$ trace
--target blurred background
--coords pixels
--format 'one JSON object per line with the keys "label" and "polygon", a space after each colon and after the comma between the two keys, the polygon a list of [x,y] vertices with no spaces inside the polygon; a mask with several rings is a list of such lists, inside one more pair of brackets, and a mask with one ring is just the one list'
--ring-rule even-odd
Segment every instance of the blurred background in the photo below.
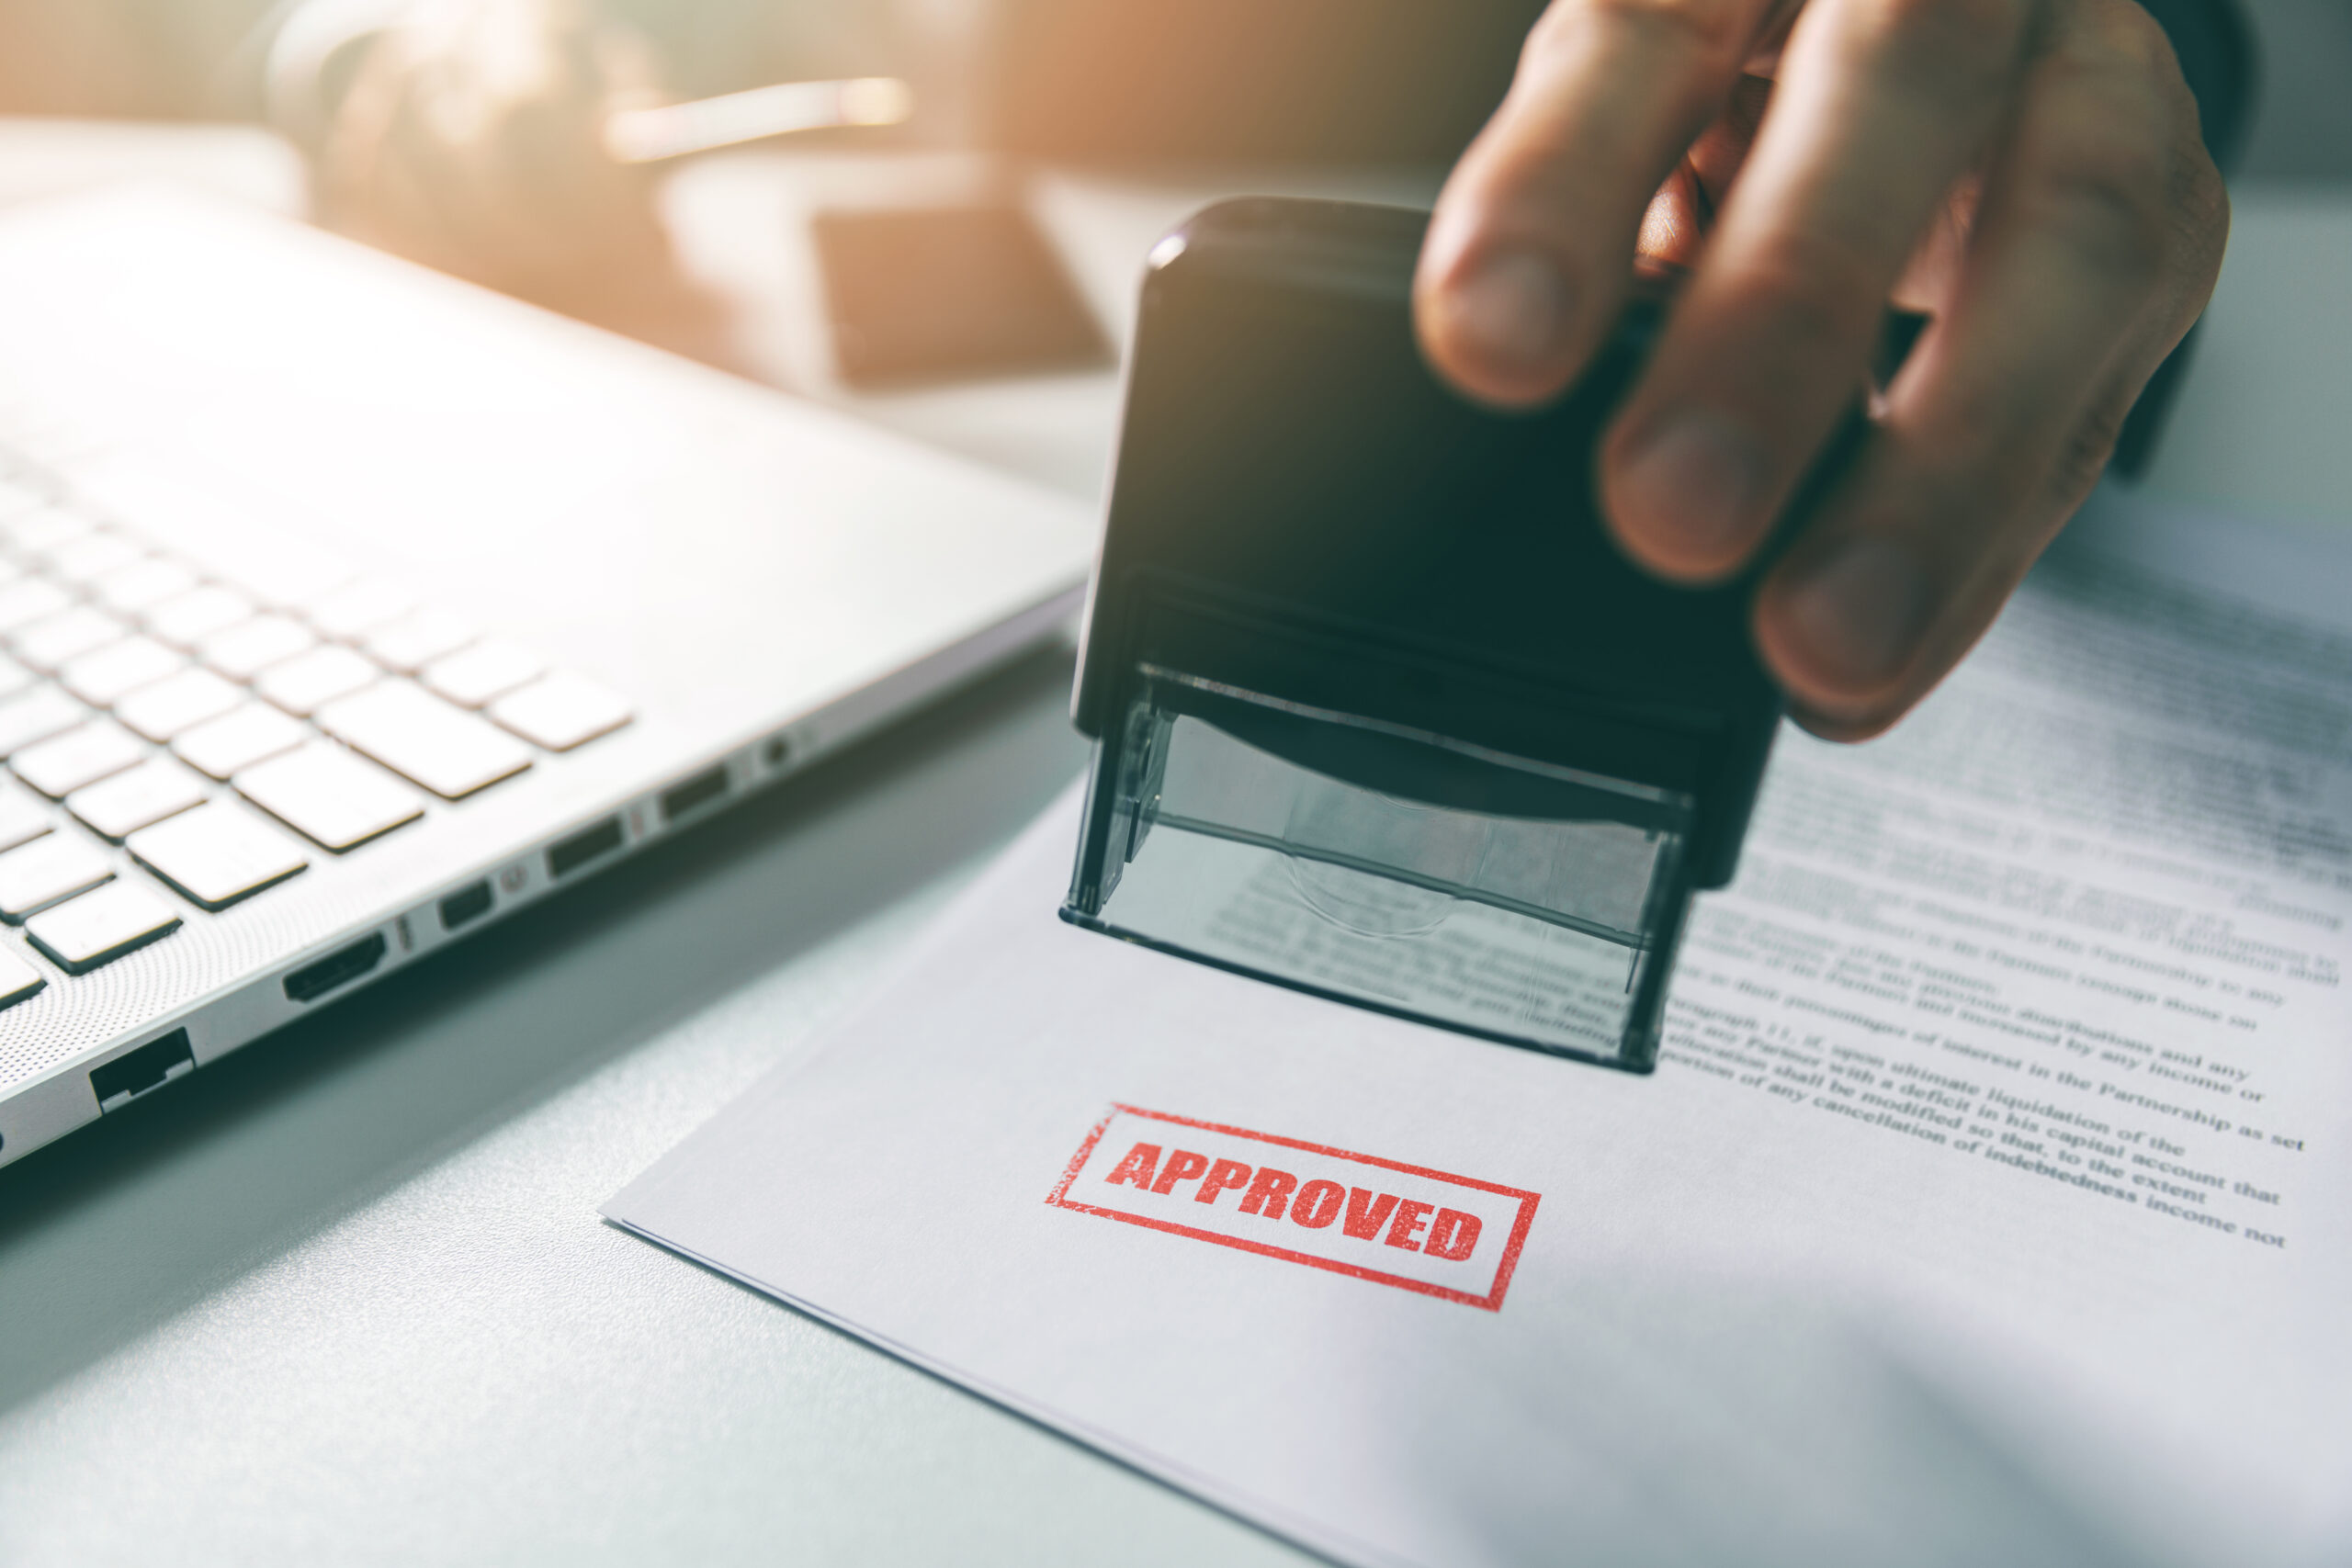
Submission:
{"label": "blurred background", "polygon": [[[1164,228],[1206,199],[1242,190],[1424,202],[1499,97],[1540,0],[0,0],[0,204],[126,175],[171,178],[309,218],[413,260],[880,422],[1091,499],[1100,491],[1117,403],[1111,376],[1141,256]],[[2143,0],[2179,38],[2218,152],[2233,153],[2243,229],[2273,197],[2301,205],[2278,222],[2339,224],[2337,192],[2352,192],[2352,0]],[[2340,507],[2275,457],[2286,436],[2222,423],[2200,461],[2226,466],[2233,497],[2278,490],[2285,510]],[[890,92],[740,100],[715,119],[659,121],[660,107],[775,86],[880,79]],[[780,110],[807,128],[764,140],[726,136]],[[2248,348],[2244,376],[2309,348],[2290,340]],[[616,157],[618,119],[648,109],[635,153]],[[2284,230],[2277,255],[2318,254]],[[698,136],[730,146],[682,153]]]}
{"label": "blurred background", "polygon": [[[500,11],[564,27],[624,28],[647,43],[661,89],[679,97],[699,97],[789,79],[889,75],[914,78],[929,90],[910,134],[936,144],[985,134],[1007,146],[1108,159],[1150,156],[1209,158],[1271,152],[1306,157],[1442,156],[1458,146],[1499,90],[1518,39],[1541,6],[1532,0],[370,0],[315,6],[273,0],[6,0],[0,4],[0,112],[214,121],[263,118],[265,59],[275,29],[306,7],[355,15]],[[2344,0],[2245,0],[2258,43],[2267,101],[2246,143],[2243,172],[2257,178],[2352,178],[2352,5]]]}

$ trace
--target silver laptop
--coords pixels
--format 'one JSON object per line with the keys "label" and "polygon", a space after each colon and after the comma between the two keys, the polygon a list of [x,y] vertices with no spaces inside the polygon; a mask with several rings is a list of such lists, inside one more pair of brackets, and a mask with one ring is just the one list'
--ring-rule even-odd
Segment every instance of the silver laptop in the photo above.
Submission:
{"label": "silver laptop", "polygon": [[282,220],[168,192],[74,198],[0,216],[0,1166],[39,1147],[768,784],[1050,633],[1076,605],[1095,532],[1089,509],[838,417]]}

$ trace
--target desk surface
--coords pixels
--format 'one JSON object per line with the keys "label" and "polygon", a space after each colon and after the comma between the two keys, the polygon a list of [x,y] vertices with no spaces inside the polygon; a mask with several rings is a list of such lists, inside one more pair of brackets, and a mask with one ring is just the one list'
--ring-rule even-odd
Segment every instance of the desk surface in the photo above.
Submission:
{"label": "desk surface", "polygon": [[[594,1205],[772,1066],[804,1047],[890,964],[925,919],[1081,765],[1064,716],[1069,656],[1045,652],[940,709],[590,886],[229,1059],[0,1178],[0,1560],[14,1563],[365,1562],[1265,1562],[1306,1560],[1257,1532],[598,1222]],[[2211,386],[2191,385],[2159,483],[2174,494],[2352,521],[2346,363],[2352,363],[2352,195],[2250,200],[2207,347]],[[802,390],[1084,494],[1100,486],[1115,392],[1105,377],[855,400],[827,385],[784,296],[765,321],[747,307],[744,341]],[[695,262],[750,288],[787,261],[776,198],[836,176],[753,157],[710,164],[673,199],[719,238]],[[1158,227],[1202,192],[1045,181],[1039,205],[1115,322],[1125,276]],[[768,261],[719,243],[764,203]]]}

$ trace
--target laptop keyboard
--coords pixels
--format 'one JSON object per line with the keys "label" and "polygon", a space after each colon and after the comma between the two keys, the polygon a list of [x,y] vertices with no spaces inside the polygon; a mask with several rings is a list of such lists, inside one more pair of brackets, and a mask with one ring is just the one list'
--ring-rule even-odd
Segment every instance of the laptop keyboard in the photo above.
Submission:
{"label": "laptop keyboard", "polygon": [[[321,855],[347,855],[424,820],[440,803],[460,801],[525,774],[544,756],[580,748],[629,722],[627,699],[382,581],[329,570],[240,572],[233,564],[190,558],[28,480],[0,478],[0,922],[19,927],[34,951],[69,976],[85,973],[300,875]],[[0,940],[0,1008],[36,994],[49,978],[15,943]]]}

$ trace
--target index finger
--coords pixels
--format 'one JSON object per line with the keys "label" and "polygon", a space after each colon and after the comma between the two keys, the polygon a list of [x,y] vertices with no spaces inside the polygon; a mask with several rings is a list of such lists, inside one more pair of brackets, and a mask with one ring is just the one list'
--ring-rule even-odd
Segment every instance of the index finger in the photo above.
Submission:
{"label": "index finger", "polygon": [[1423,350],[1437,372],[1470,396],[1505,406],[1537,402],[1566,387],[1621,305],[1642,217],[1652,197],[1736,85],[1752,43],[1790,0],[1555,0],[1528,38],[1510,91],[1449,179],[1435,209],[1415,283],[1415,318]]}

